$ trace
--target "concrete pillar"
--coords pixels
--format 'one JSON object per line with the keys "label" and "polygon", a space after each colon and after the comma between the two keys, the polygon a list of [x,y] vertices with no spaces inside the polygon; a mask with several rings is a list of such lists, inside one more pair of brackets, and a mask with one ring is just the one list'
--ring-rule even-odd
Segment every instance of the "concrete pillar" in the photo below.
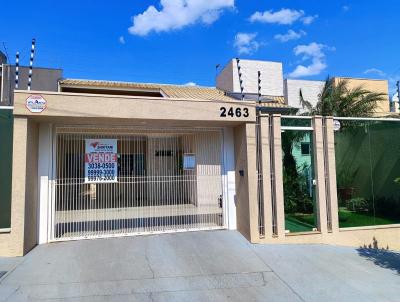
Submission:
{"label": "concrete pillar", "polygon": [[235,166],[236,198],[237,226],[238,231],[243,235],[251,242],[259,242],[258,221],[257,186],[256,161],[256,149],[255,124],[249,124],[251,123],[242,125],[236,127],[234,131],[235,141]]}
{"label": "concrete pillar", "polygon": [[328,180],[327,195],[328,193],[327,199],[330,207],[330,211],[328,212],[331,222],[331,230],[333,234],[339,231],[338,205],[337,192],[336,167],[335,152],[334,129],[333,123],[334,119],[331,117],[327,117],[325,121],[325,149],[326,147],[325,153],[327,165],[327,174]]}
{"label": "concrete pillar", "polygon": [[25,186],[26,182],[26,161],[28,149],[27,150],[28,127],[28,122],[27,118],[15,117],[14,119],[13,132],[13,148],[12,171],[12,182],[11,211],[11,230],[9,238],[8,250],[3,253],[15,256],[22,256],[24,253],[24,235],[25,213],[25,208],[26,190]]}
{"label": "concrete pillar", "polygon": [[324,234],[328,232],[327,223],[327,201],[326,197],[325,174],[325,167],[323,133],[322,116],[314,116],[312,121],[314,130],[313,132],[314,150],[314,157],[313,155],[314,163],[314,168],[316,192],[316,207],[318,224],[318,228],[320,232]]}
{"label": "concrete pillar", "polygon": [[272,127],[273,145],[272,147],[273,153],[272,157],[273,163],[272,165],[273,169],[272,173],[273,177],[272,192],[275,193],[275,212],[277,233],[276,235],[280,238],[285,238],[285,223],[284,202],[283,179],[283,167],[282,156],[281,133],[281,114],[274,114],[272,117]]}
{"label": "concrete pillar", "polygon": [[272,238],[273,234],[273,221],[272,198],[271,191],[272,193],[271,182],[271,168],[270,135],[270,129],[269,116],[261,116],[260,119],[260,127],[261,149],[260,156],[262,171],[262,177],[263,181],[262,188],[263,193],[262,195],[263,199],[264,211],[264,220],[265,238]]}

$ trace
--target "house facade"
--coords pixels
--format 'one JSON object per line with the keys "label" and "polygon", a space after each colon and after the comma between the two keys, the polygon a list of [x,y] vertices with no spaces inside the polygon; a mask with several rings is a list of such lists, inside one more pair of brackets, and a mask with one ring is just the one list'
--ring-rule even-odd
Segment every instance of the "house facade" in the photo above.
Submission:
{"label": "house facade", "polygon": [[[397,156],[389,157],[384,170],[394,171],[378,184],[379,191],[367,192],[368,181],[355,183],[370,167],[364,164],[375,162],[376,158],[363,159],[371,148],[371,138],[386,139],[381,133],[388,131],[395,135],[399,123],[391,120],[380,121],[364,120],[356,122],[329,117],[301,117],[289,115],[292,108],[285,103],[283,76],[273,81],[273,73],[282,73],[279,63],[254,63],[232,60],[220,74],[216,88],[122,82],[66,79],[58,80],[57,91],[15,90],[12,107],[12,180],[10,186],[9,225],[0,231],[0,256],[24,255],[36,245],[49,242],[186,231],[226,229],[237,230],[252,243],[325,243],[357,246],[370,244],[376,240],[383,246],[398,249],[400,233],[397,216],[386,217],[386,211],[369,213],[371,196],[397,202],[396,170],[400,163]],[[351,165],[346,161],[352,153],[359,158],[352,177],[338,177],[338,172]],[[363,149],[352,149],[348,145],[355,133]],[[386,150],[380,150],[379,161],[385,158]],[[261,68],[261,83],[257,72],[254,68]],[[242,75],[238,73],[237,63],[241,65]],[[385,197],[382,192],[394,193]],[[359,216],[366,218],[360,224]],[[338,185],[339,178],[345,183]]]}

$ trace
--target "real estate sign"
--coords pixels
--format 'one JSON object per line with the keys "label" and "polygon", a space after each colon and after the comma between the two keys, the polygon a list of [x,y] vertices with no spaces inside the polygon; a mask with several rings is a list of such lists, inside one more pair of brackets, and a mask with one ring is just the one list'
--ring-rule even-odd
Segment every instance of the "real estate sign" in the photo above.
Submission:
{"label": "real estate sign", "polygon": [[85,139],[85,183],[110,183],[117,182],[118,168],[117,139]]}

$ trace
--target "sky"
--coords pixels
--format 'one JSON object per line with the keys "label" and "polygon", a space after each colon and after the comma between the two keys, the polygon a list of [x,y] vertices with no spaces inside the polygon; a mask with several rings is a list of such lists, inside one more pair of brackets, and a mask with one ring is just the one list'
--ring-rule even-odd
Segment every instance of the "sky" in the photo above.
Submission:
{"label": "sky", "polygon": [[400,20],[399,16],[400,4],[399,0],[336,0],[332,1],[310,0],[177,0],[116,1],[92,0],[47,1],[2,0],[2,14],[0,30],[0,50],[7,53],[11,63],[15,62],[15,52],[20,51],[21,65],[28,65],[31,39],[36,38],[35,66],[63,68],[65,78],[73,78],[215,86],[216,64],[223,66],[232,58],[252,59],[283,62],[285,77],[315,80],[323,80],[330,76],[340,76],[389,79],[390,92],[394,91],[396,80],[400,80]]}

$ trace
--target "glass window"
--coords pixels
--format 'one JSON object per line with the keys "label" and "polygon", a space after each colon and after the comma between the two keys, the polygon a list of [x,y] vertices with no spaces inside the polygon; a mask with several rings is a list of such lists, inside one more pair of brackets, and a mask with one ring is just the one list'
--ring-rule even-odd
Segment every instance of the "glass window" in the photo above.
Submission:
{"label": "glass window", "polygon": [[335,146],[338,200],[339,204],[339,224],[340,228],[392,224],[400,223],[400,122],[392,121],[357,121],[341,120],[341,129],[335,132]]}
{"label": "glass window", "polygon": [[283,165],[284,207],[285,207],[285,226],[286,232],[308,232],[317,230],[317,223],[315,207],[315,190],[313,182],[314,178],[313,157],[311,152],[313,144],[312,139],[312,131],[290,130],[283,130],[282,135]]}
{"label": "glass window", "polygon": [[301,145],[301,154],[304,155],[310,155],[310,143],[306,142],[302,142]]}
{"label": "glass window", "polygon": [[281,118],[281,126],[284,127],[310,127],[312,126],[312,122],[311,118]]}

